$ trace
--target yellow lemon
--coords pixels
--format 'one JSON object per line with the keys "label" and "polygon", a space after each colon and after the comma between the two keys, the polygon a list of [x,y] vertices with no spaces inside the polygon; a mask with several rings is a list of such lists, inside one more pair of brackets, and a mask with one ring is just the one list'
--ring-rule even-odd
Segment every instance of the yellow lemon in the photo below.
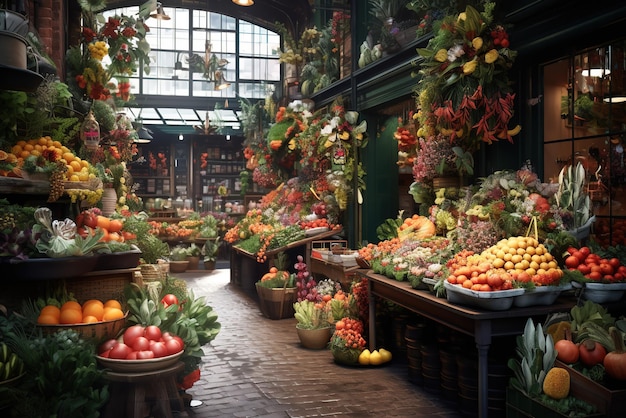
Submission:
{"label": "yellow lemon", "polygon": [[383,348],[380,348],[379,351],[380,355],[381,353],[382,358],[385,363],[390,361],[392,358],[392,353],[389,351]]}
{"label": "yellow lemon", "polygon": [[383,363],[383,358],[379,351],[375,350],[370,353],[369,360],[369,364],[372,365],[379,365]]}
{"label": "yellow lemon", "polygon": [[370,356],[371,354],[369,350],[367,349],[366,349],[362,351],[359,356],[358,359],[359,364],[364,365],[369,365],[370,363]]}

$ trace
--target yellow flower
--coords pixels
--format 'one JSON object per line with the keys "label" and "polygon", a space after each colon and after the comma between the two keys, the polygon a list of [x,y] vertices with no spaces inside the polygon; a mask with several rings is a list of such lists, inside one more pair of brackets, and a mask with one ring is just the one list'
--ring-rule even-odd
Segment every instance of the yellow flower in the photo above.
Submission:
{"label": "yellow flower", "polygon": [[498,51],[495,49],[491,49],[490,51],[485,54],[485,62],[488,64],[490,64],[494,62],[498,59],[499,55]]}
{"label": "yellow flower", "polygon": [[447,59],[447,50],[445,49],[440,49],[435,55],[435,60],[439,62],[445,62]]}
{"label": "yellow flower", "polygon": [[476,60],[472,60],[467,62],[462,66],[464,75],[468,75],[472,74],[475,70],[477,66],[477,62]]}
{"label": "yellow flower", "polygon": [[463,12],[461,13],[460,13],[457,19],[458,22],[463,21],[467,20],[466,19],[466,14],[467,13]]}
{"label": "yellow flower", "polygon": [[477,37],[472,40],[472,45],[475,50],[479,50],[483,45],[483,41],[481,37]]}
{"label": "yellow flower", "polygon": [[340,134],[339,138],[345,141],[346,140],[350,139],[350,135],[349,132],[345,131],[344,131]]}

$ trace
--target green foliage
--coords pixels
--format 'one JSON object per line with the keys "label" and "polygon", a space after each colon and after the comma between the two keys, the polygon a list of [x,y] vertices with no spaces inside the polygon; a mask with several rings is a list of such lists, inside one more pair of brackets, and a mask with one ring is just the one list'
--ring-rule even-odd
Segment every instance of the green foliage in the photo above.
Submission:
{"label": "green foliage", "polygon": [[531,318],[528,318],[523,335],[516,337],[517,345],[516,352],[519,360],[509,359],[508,366],[514,372],[514,376],[510,381],[513,387],[533,398],[539,396],[542,391],[543,382],[548,371],[553,367],[557,354],[554,348],[554,344],[551,336],[544,334],[541,324],[537,324],[536,328]]}
{"label": "green foliage", "polygon": [[162,241],[157,237],[151,234],[146,234],[141,238],[137,240],[137,245],[142,252],[141,258],[148,264],[156,264],[158,260],[166,257],[169,253],[169,248],[168,244]]}
{"label": "green foliage", "polygon": [[11,416],[30,417],[54,416],[59,417],[98,417],[100,410],[109,399],[108,386],[103,377],[104,370],[98,368],[94,354],[95,348],[92,343],[81,339],[74,330],[64,330],[43,337],[28,333],[23,329],[8,336],[12,348],[24,362],[27,377],[21,380],[19,385],[11,389],[7,395],[14,400]]}

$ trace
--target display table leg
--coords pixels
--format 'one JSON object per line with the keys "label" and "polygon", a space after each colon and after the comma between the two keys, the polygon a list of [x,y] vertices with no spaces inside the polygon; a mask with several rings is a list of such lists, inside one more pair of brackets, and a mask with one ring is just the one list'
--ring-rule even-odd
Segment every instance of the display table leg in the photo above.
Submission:
{"label": "display table leg", "polygon": [[491,325],[490,321],[479,321],[476,323],[475,334],[475,339],[478,355],[478,412],[480,418],[487,418],[488,414],[488,383],[489,349],[491,342]]}

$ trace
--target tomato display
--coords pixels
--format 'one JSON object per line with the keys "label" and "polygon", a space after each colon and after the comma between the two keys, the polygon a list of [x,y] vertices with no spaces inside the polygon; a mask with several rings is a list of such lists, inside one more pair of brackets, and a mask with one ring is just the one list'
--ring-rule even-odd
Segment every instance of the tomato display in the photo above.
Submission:
{"label": "tomato display", "polygon": [[626,266],[622,265],[621,261],[617,257],[603,258],[597,254],[593,253],[589,247],[584,246],[580,248],[571,247],[567,249],[567,255],[564,261],[565,266],[570,270],[577,270],[590,280],[608,283],[615,282],[621,282],[626,280]]}
{"label": "tomato display", "polygon": [[97,351],[99,356],[107,358],[116,359],[137,360],[159,358],[179,353],[184,350],[184,343],[181,337],[172,334],[168,332],[162,333],[159,327],[153,325],[145,327],[141,325],[134,325],[127,328],[119,339],[111,339],[106,341],[99,346]]}

